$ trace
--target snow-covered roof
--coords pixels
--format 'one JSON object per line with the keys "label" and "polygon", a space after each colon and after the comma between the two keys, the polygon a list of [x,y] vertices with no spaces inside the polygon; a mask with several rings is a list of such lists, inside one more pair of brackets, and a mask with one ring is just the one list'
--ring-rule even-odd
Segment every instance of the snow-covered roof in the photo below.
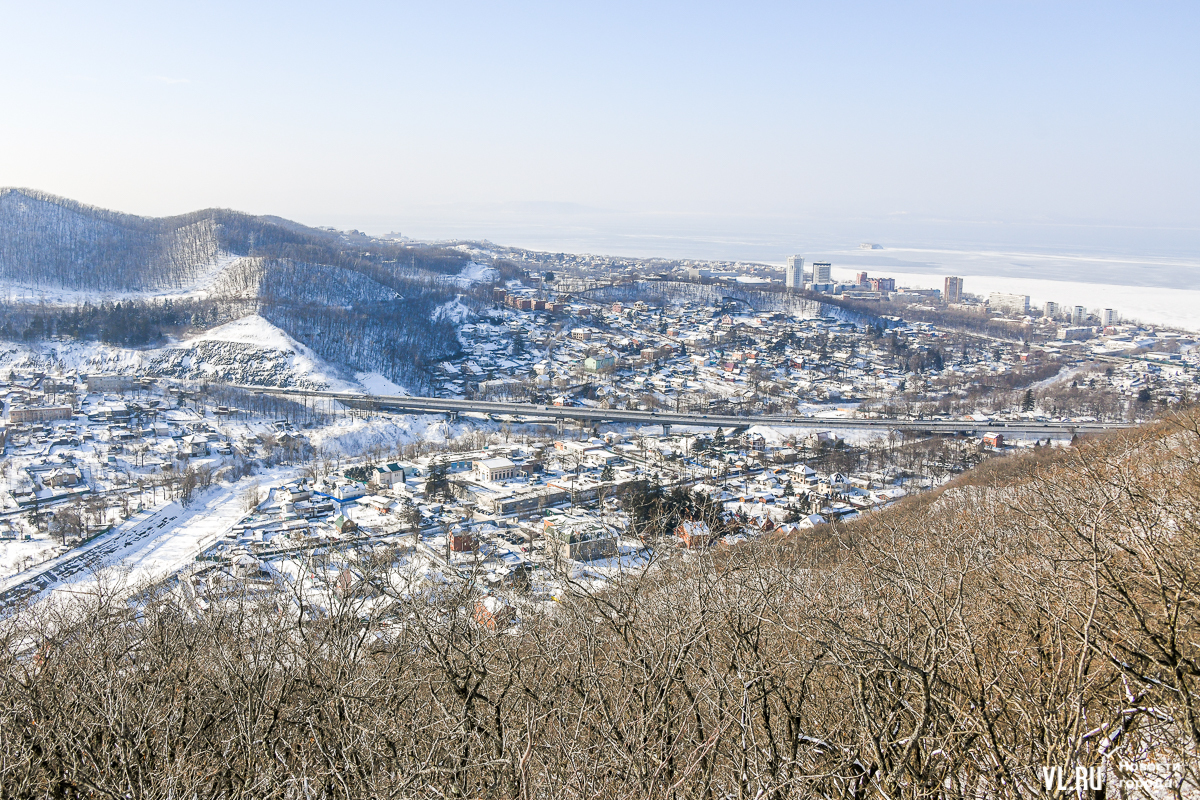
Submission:
{"label": "snow-covered roof", "polygon": [[512,460],[505,458],[492,458],[488,459],[484,459],[478,462],[483,467],[490,470],[494,470],[503,469],[515,466]]}

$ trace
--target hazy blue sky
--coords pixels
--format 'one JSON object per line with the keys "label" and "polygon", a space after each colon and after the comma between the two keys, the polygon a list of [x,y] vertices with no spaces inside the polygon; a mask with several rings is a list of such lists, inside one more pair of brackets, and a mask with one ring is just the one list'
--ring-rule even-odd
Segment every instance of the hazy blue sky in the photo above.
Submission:
{"label": "hazy blue sky", "polygon": [[1200,219],[1200,3],[1182,3],[531,3],[36,3],[0,2],[0,184],[33,187],[120,210],[159,215],[213,206],[420,236],[483,235],[513,241],[575,228],[597,236],[668,237],[715,230],[724,241],[818,230],[844,237],[970,235],[1003,222],[1004,238],[1112,238],[1111,225],[1136,242],[1195,242]]}

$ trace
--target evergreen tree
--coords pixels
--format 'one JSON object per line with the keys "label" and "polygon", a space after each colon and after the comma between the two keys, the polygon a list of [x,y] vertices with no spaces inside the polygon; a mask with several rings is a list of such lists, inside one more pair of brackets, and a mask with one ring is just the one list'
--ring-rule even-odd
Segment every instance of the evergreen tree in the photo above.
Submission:
{"label": "evergreen tree", "polygon": [[368,464],[369,465],[352,467],[346,470],[343,474],[349,480],[364,483],[369,482],[374,465]]}
{"label": "evergreen tree", "polygon": [[439,497],[445,499],[450,496],[450,486],[448,466],[445,461],[439,458],[431,463],[426,479],[426,496],[430,498]]}

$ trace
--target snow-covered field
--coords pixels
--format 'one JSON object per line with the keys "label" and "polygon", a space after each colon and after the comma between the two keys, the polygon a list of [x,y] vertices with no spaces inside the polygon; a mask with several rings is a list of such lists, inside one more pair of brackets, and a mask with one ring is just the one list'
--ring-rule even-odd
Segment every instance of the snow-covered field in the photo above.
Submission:
{"label": "snow-covered field", "polygon": [[406,396],[411,393],[403,387],[393,382],[377,372],[357,372],[354,377],[356,383],[369,394],[388,396]]}

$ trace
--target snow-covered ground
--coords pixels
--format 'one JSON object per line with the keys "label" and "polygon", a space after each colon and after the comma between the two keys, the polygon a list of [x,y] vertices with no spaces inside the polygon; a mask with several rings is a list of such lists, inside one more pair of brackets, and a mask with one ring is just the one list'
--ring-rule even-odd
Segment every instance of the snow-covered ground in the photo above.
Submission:
{"label": "snow-covered ground", "polygon": [[357,372],[355,376],[355,382],[370,394],[388,396],[406,396],[411,393],[403,387],[393,382],[377,372]]}
{"label": "snow-covered ground", "polygon": [[208,330],[188,341],[188,343],[211,340],[215,341],[238,342],[269,348],[284,350],[289,349],[304,350],[302,346],[280,329],[270,323],[259,315],[251,315]]}
{"label": "snow-covered ground", "polygon": [[328,426],[312,431],[309,438],[314,447],[332,452],[355,455],[370,451],[373,447],[393,448],[418,441],[442,443],[459,437],[473,430],[497,427],[493,424],[471,419],[451,424],[439,415],[412,415],[357,417],[340,417]]}
{"label": "snow-covered ground", "polygon": [[57,366],[67,371],[110,373],[132,373],[143,366],[148,351],[122,348],[98,342],[71,340],[60,340],[29,344],[6,342],[0,343],[0,369],[29,368],[48,371]]}
{"label": "snow-covered ground", "polygon": [[458,274],[447,278],[446,281],[465,289],[480,283],[494,281],[500,276],[497,270],[487,265],[472,261],[466,264]]}
{"label": "snow-covered ground", "polygon": [[473,314],[469,308],[462,302],[460,298],[456,298],[439,306],[433,311],[431,316],[433,320],[447,319],[457,325],[461,325],[465,321],[470,318]]}
{"label": "snow-covered ground", "polygon": [[317,354],[259,315],[251,315],[209,330],[179,346],[194,348],[202,342],[227,342],[244,344],[263,349],[294,354],[288,359],[287,368],[292,374],[306,378],[313,383],[321,383],[334,391],[358,391],[360,386],[340,378],[336,369],[322,359]]}

